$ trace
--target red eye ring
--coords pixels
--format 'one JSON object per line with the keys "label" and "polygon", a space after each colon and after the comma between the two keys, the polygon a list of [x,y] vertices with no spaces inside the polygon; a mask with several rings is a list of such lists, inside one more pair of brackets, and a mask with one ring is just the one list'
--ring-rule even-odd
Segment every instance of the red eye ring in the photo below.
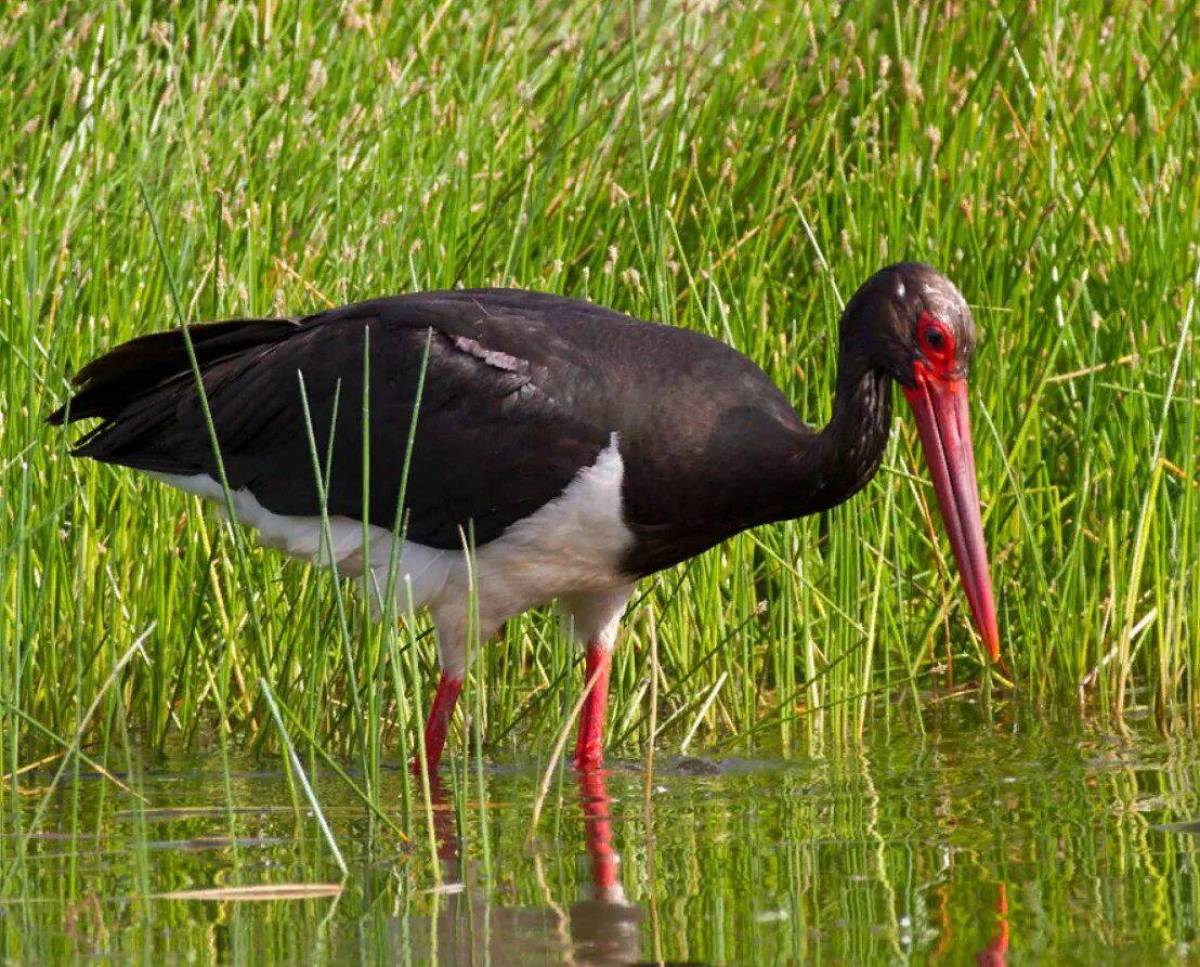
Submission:
{"label": "red eye ring", "polygon": [[918,321],[917,330],[918,344],[923,354],[935,370],[947,372],[953,368],[955,361],[955,340],[953,330],[940,320],[935,318],[927,311],[923,311]]}

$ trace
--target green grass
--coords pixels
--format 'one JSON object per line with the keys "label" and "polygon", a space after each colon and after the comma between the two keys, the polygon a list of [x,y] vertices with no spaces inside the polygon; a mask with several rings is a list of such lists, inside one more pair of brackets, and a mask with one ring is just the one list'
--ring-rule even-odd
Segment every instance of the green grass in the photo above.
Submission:
{"label": "green grass", "polygon": [[[410,289],[495,284],[559,291],[726,339],[767,368],[812,424],[830,413],[840,300],[884,262],[920,258],[945,269],[969,298],[982,334],[972,382],[978,469],[1006,656],[1022,702],[1115,717],[1152,710],[1164,729],[1194,722],[1200,642],[1200,388],[1193,314],[1200,263],[1200,20],[1195,3],[961,5],[947,18],[942,5],[834,4],[466,4],[419,2],[370,11],[365,4],[20,4],[0,15],[0,493],[0,773],[68,744],[122,762],[123,746],[281,747],[281,732],[258,682],[267,681],[291,743],[362,767],[363,796],[376,798],[380,764],[408,751],[437,670],[425,623],[371,625],[356,589],[254,546],[190,499],[131,473],[69,459],[69,436],[42,425],[79,365],[125,338],[178,324],[172,282],[187,320],[294,312]],[[927,689],[986,678],[903,404],[882,471],[866,492],[826,516],[760,529],[643,584],[615,663],[610,717],[615,752],[631,756],[647,748],[651,635],[657,636],[658,747],[808,749],[870,729],[875,709],[920,704]],[[464,697],[473,727],[453,734],[499,758],[548,753],[582,684],[578,656],[548,614],[514,620],[476,663]],[[116,668],[143,633],[141,651]]]}

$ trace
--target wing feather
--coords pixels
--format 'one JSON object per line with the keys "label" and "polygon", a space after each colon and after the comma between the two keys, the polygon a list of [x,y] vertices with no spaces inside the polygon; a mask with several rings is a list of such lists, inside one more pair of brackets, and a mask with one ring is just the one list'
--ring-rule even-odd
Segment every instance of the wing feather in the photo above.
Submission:
{"label": "wing feather", "polygon": [[[406,447],[427,338],[429,353],[406,493],[409,539],[437,548],[458,547],[468,526],[479,546],[496,538],[506,528],[560,494],[579,470],[593,462],[610,438],[607,425],[559,404],[546,389],[547,373],[536,330],[546,321],[521,315],[519,307],[444,292],[353,305],[290,324],[284,339],[275,328],[267,345],[252,344],[233,355],[213,355],[203,370],[203,382],[230,487],[248,490],[273,513],[310,516],[320,513],[320,496],[301,387],[308,406],[319,466],[331,468],[326,484],[328,512],[393,528],[402,481]],[[115,405],[109,397],[105,422],[83,440],[77,452],[100,460],[163,473],[217,475],[216,464],[192,372],[177,372],[164,379],[160,366],[156,384]],[[139,357],[125,344],[102,370],[112,386],[122,358],[136,364]],[[364,489],[362,447],[364,417],[369,445],[369,486]],[[369,330],[369,390],[364,398],[364,348]]]}

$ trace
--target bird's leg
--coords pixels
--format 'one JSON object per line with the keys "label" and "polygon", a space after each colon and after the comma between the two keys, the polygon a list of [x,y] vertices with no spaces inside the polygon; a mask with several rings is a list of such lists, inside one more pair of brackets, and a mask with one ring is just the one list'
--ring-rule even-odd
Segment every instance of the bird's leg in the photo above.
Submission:
{"label": "bird's leg", "polygon": [[574,763],[576,769],[583,771],[598,769],[603,763],[603,737],[612,653],[612,642],[601,639],[592,639],[587,643],[585,687],[591,687],[582,705]]}
{"label": "bird's leg", "polygon": [[575,768],[583,772],[600,768],[604,762],[603,737],[612,655],[616,642],[619,621],[634,586],[630,584],[559,600],[570,619],[570,627],[577,640],[586,641],[585,686],[587,691],[582,704],[574,762]]}
{"label": "bird's leg", "polygon": [[[455,678],[443,672],[440,678],[424,733],[424,745],[427,769],[431,775],[437,771],[449,726],[462,685],[462,678]],[[420,775],[420,760],[419,755],[414,757],[412,768],[415,774]]]}

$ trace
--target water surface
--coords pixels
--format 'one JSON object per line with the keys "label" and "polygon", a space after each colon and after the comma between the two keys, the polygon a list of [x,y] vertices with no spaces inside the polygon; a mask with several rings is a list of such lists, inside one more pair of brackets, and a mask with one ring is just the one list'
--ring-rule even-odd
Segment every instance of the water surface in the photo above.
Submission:
{"label": "water surface", "polygon": [[[859,751],[793,759],[658,756],[649,783],[642,762],[621,762],[582,781],[565,770],[555,777],[538,828],[531,836],[532,806],[543,771],[536,761],[474,764],[433,791],[433,821],[400,808],[400,771],[386,770],[380,803],[408,839],[369,812],[330,770],[312,768],[315,790],[350,873],[343,877],[313,813],[276,758],[223,761],[217,753],[136,762],[122,775],[144,803],[97,773],[69,772],[47,798],[52,767],[25,774],[4,794],[0,928],[6,958],[49,960],[62,957],[258,963],[271,960],[474,963],[781,962],[1122,962],[1197,958],[1200,751],[1191,741],[990,719],[961,701],[935,706],[923,725],[879,723]],[[291,898],[189,899],[189,890],[293,884]]]}

